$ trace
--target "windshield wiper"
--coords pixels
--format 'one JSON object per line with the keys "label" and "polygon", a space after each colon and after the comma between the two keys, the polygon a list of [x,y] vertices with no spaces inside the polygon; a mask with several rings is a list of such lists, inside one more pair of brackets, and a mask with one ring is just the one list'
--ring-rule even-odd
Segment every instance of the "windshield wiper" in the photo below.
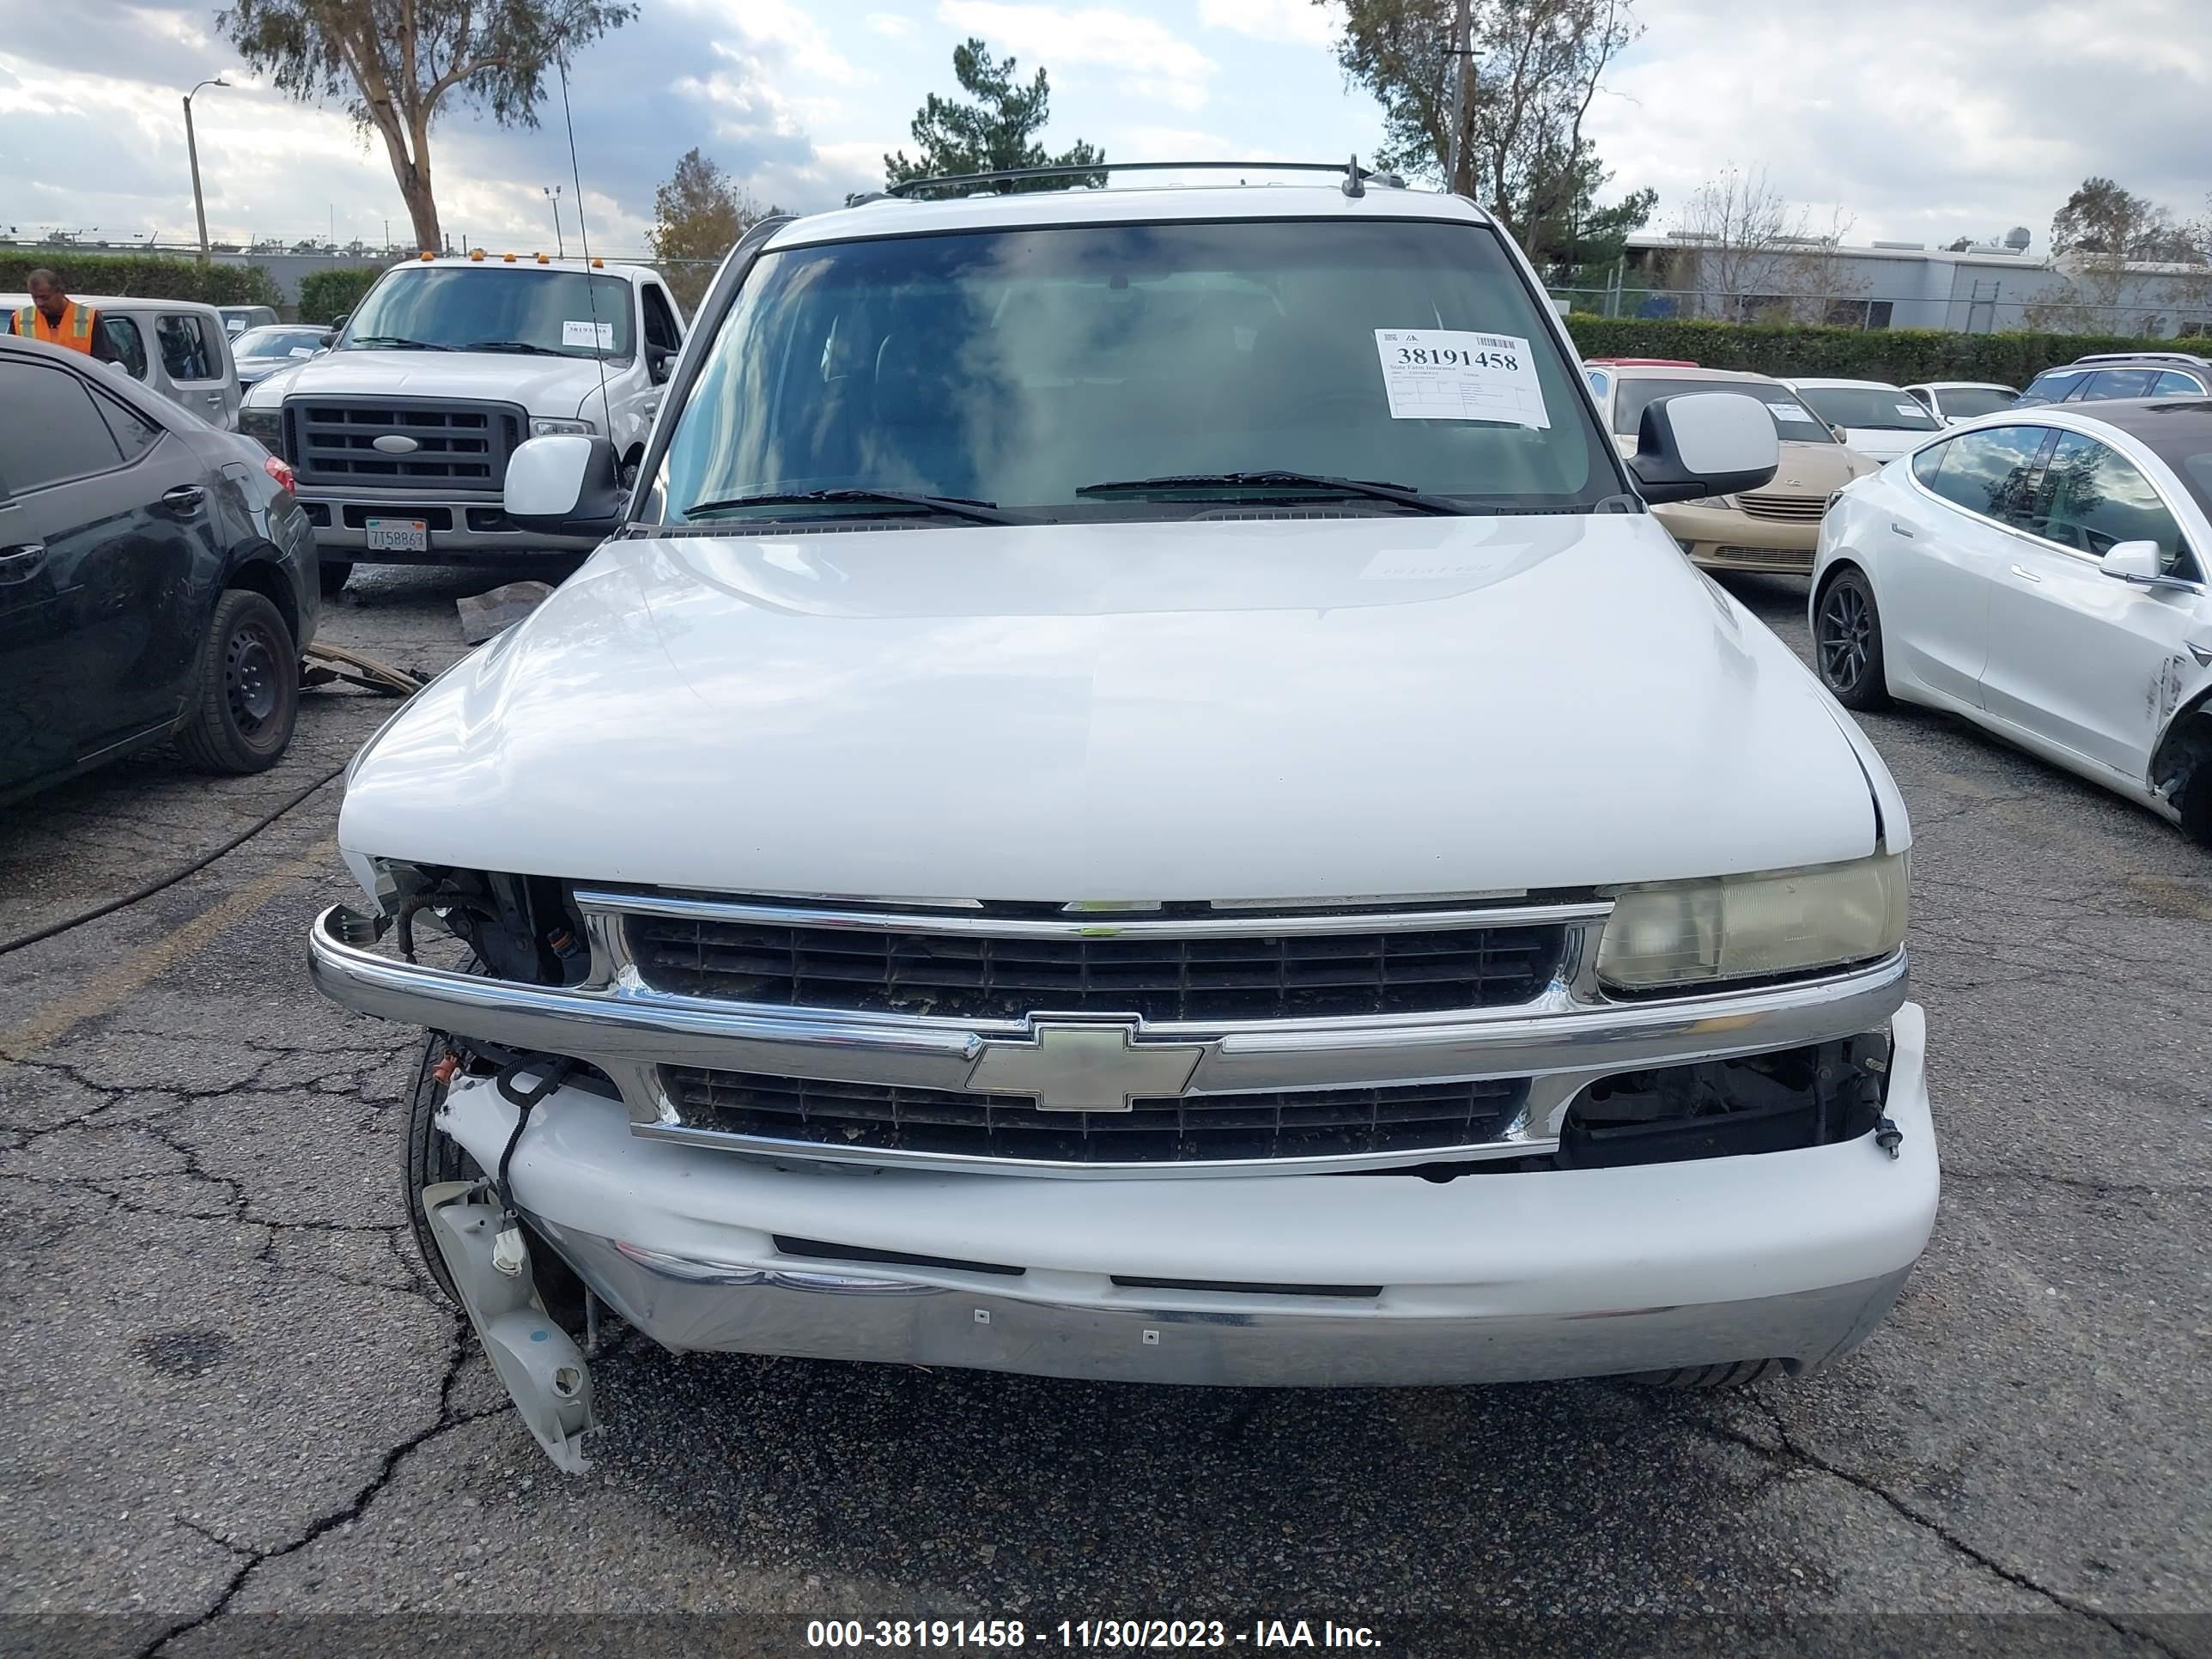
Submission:
{"label": "windshield wiper", "polygon": [[990,525],[1018,525],[1030,521],[1000,510],[994,502],[967,498],[868,488],[835,488],[804,491],[765,493],[695,503],[684,510],[687,518],[701,514],[757,507],[875,502],[900,505]]}
{"label": "windshield wiper", "polygon": [[356,335],[347,342],[349,345],[381,348],[447,351],[455,349],[448,345],[391,335]]}
{"label": "windshield wiper", "polygon": [[1295,493],[1328,492],[1396,502],[1431,514],[1468,515],[1474,509],[1443,497],[1425,494],[1399,484],[1285,470],[1267,470],[1206,474],[1170,475],[1133,480],[1103,482],[1078,488],[1076,495],[1235,488],[1285,487]]}
{"label": "windshield wiper", "polygon": [[509,340],[474,342],[458,349],[476,352],[503,352],[566,356],[573,355],[566,351],[527,342]]}

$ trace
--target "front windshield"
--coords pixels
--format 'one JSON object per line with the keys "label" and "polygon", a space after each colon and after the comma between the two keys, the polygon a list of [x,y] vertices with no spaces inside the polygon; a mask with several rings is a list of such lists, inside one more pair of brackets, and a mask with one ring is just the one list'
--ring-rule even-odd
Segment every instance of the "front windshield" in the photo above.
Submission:
{"label": "front windshield", "polygon": [[634,349],[628,283],[623,279],[579,271],[502,264],[427,265],[398,268],[376,285],[350,319],[340,349],[483,349],[583,357],[627,358]]}
{"label": "front windshield", "polygon": [[1940,430],[1940,424],[1926,409],[1900,389],[1887,387],[1832,387],[1805,386],[1799,389],[1800,398],[1826,422],[1846,428],[1917,432]]}
{"label": "front windshield", "polygon": [[1832,443],[1836,441],[1826,424],[1789,388],[1771,381],[1623,378],[1620,383],[1613,411],[1613,431],[1622,436],[1635,437],[1638,433],[1643,412],[1650,403],[1662,398],[1696,393],[1729,392],[1753,397],[1767,408],[1779,441],[1808,443]]}
{"label": "front windshield", "polygon": [[1992,386],[1943,387],[1937,393],[1944,416],[1960,419],[1970,419],[2011,407],[2018,395],[2008,388]]}
{"label": "front windshield", "polygon": [[311,327],[264,326],[246,331],[233,341],[233,349],[234,357],[286,357],[295,349],[311,353],[319,349],[324,330]]}
{"label": "front windshield", "polygon": [[[1097,225],[951,234],[796,247],[765,255],[747,279],[684,406],[645,510],[672,522],[766,510],[726,504],[762,495],[885,489],[967,500],[1057,519],[1218,512],[1223,500],[1298,493],[1283,482],[1231,483],[1218,475],[1288,471],[1401,485],[1463,511],[1587,508],[1623,488],[1573,370],[1492,231],[1451,222],[1336,221]],[[1183,489],[1096,489],[1172,477],[1190,481]],[[1405,510],[1374,498],[1344,497],[1353,511]]]}

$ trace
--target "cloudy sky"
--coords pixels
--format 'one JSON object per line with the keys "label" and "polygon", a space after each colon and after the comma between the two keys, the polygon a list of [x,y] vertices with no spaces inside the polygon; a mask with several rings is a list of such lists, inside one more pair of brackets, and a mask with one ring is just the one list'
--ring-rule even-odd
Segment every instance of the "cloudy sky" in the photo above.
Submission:
{"label": "cloudy sky", "polygon": [[[2029,225],[2040,250],[2052,211],[2085,173],[2105,173],[2192,217],[2212,177],[2212,55],[2191,0],[1826,0],[1783,8],[1728,0],[1639,0],[1645,36],[1611,76],[1593,119],[1618,190],[1649,184],[1661,191],[1660,228],[1703,180],[1730,163],[1758,169],[1824,225],[1839,210],[1853,239],[1946,240]],[[908,122],[928,91],[951,91],[950,49],[971,33],[1052,75],[1054,144],[1084,137],[1117,159],[1331,157],[1373,149],[1378,116],[1334,65],[1330,7],[1293,0],[642,0],[642,17],[580,59],[571,88],[594,239],[612,250],[641,247],[654,185],[696,143],[764,199],[805,210],[880,183],[882,153],[908,143]],[[178,94],[203,76],[246,79],[214,26],[216,6],[179,0],[0,1],[0,225],[191,237],[191,198]],[[405,219],[381,149],[343,118],[243,84],[205,92],[194,105],[212,235],[381,240],[387,221],[404,240]],[[447,232],[526,248],[551,239],[544,186],[560,182],[572,235],[574,192],[556,104],[541,130],[505,132],[457,112],[436,130],[433,161]]]}

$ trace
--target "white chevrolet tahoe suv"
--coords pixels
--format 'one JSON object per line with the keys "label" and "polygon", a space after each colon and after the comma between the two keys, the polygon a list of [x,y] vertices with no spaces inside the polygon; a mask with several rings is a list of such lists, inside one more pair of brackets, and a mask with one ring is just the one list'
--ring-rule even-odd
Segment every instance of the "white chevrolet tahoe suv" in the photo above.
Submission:
{"label": "white chevrolet tahoe suv", "polygon": [[1834,1362],[1880,1322],[1929,1237],[1939,1189],[1918,1009],[1906,1000],[1907,812],[1881,759],[1785,646],[1682,556],[1646,504],[1758,487],[1778,460],[1767,411],[1726,391],[1655,400],[1628,460],[1602,428],[1568,338],[1513,242],[1469,203],[1338,167],[1344,184],[893,198],[754,230],[703,304],[633,493],[604,436],[538,439],[511,458],[508,514],[606,542],[542,608],[423,690],[354,762],[338,839],[369,904],[326,912],[310,940],[316,982],[349,1008],[429,1028],[409,1140],[408,1200],[432,1273],[469,1312],[539,1443],[572,1468],[592,1409],[585,1333],[609,1311],[668,1347],[963,1366],[1139,1382],[1434,1385],[1614,1373],[1716,1384]]}
{"label": "white chevrolet tahoe suv", "polygon": [[597,537],[551,535],[516,525],[501,508],[506,470],[515,451],[532,438],[562,433],[605,437],[629,469],[639,461],[684,333],[679,309],[657,274],[647,267],[477,252],[463,258],[424,258],[388,270],[333,332],[330,351],[261,380],[246,394],[238,424],[291,464],[300,501],[316,528],[325,592],[337,592],[356,562],[457,564],[513,561],[545,553],[571,560],[597,545]]}

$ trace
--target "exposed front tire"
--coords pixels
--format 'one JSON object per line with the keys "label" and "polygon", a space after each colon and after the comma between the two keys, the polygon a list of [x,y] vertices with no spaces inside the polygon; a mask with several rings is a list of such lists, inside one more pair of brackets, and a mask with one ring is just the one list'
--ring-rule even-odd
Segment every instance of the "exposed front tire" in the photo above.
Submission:
{"label": "exposed front tire", "polygon": [[1787,1366],[1782,1359],[1765,1359],[1633,1374],[1630,1380],[1652,1386],[1680,1390],[1715,1390],[1741,1388],[1786,1373]]}
{"label": "exposed front tire", "polygon": [[319,561],[319,585],[321,594],[325,598],[334,598],[343,589],[354,568],[352,562],[323,558]]}
{"label": "exposed front tire", "polygon": [[1875,712],[1889,707],[1880,614],[1870,584],[1862,571],[1847,566],[1832,575],[1823,588],[1814,611],[1813,640],[1816,667],[1822,683],[1845,708],[1859,712]]}
{"label": "exposed front tire", "polygon": [[186,761],[198,770],[241,775],[265,770],[282,757],[292,735],[299,698],[298,649],[290,630],[272,602],[258,592],[233,588],[219,596],[203,647],[198,680],[175,744]]}
{"label": "exposed front tire", "polygon": [[[444,1036],[432,1032],[426,1038],[410,1096],[403,1200],[416,1250],[425,1270],[442,1296],[458,1308],[460,1301],[422,1205],[424,1187],[448,1181],[476,1181],[489,1174],[434,1121],[447,1090],[434,1073],[447,1047]],[[565,1328],[574,1330],[583,1324],[584,1291],[580,1281],[535,1230],[524,1224],[534,1281],[549,1316]]]}

